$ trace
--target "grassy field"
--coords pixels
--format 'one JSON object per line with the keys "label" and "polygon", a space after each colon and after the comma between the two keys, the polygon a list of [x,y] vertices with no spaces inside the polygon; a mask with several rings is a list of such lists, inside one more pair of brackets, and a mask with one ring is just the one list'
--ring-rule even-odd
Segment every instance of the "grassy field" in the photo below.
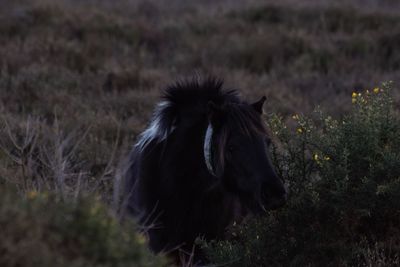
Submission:
{"label": "grassy field", "polygon": [[[281,113],[284,122],[294,126],[291,117],[295,114],[308,114],[318,105],[326,112],[339,117],[352,111],[351,94],[378,86],[383,81],[394,80],[394,107],[399,107],[399,94],[395,87],[400,80],[400,2],[392,0],[378,1],[335,1],[330,4],[319,1],[256,1],[182,1],[132,1],[18,0],[20,1],[0,1],[0,186],[13,185],[17,194],[23,198],[33,192],[53,192],[61,202],[75,202],[83,196],[99,196],[106,205],[118,211],[121,174],[123,170],[125,153],[135,141],[136,137],[145,127],[162,88],[178,79],[195,75],[216,75],[224,79],[227,88],[239,88],[246,99],[255,100],[265,94],[268,99],[266,113]],[[5,260],[1,266],[23,266]]]}

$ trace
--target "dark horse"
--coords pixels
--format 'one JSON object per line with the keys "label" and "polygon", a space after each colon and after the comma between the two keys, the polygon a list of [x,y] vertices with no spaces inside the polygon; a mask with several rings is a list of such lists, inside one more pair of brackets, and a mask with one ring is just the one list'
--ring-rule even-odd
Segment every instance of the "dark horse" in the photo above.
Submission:
{"label": "dark horse", "polygon": [[148,229],[150,246],[155,252],[181,250],[190,251],[196,238],[200,236],[206,239],[222,238],[227,226],[250,213],[255,214],[278,207],[285,202],[286,192],[282,182],[274,170],[269,157],[268,148],[270,141],[261,116],[265,97],[253,104],[249,104],[240,99],[235,90],[223,90],[221,81],[210,78],[201,82],[196,80],[180,82],[166,89],[162,101],[157,105],[150,125],[141,135],[130,156],[130,167],[127,175],[128,211],[138,218],[139,222]]}

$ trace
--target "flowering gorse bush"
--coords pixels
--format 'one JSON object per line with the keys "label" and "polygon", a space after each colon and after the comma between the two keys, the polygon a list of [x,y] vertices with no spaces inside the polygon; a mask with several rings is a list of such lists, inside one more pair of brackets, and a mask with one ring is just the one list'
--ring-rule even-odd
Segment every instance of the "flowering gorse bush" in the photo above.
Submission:
{"label": "flowering gorse bush", "polygon": [[148,250],[145,237],[136,231],[137,227],[132,223],[128,222],[121,224],[114,217],[110,215],[108,210],[98,199],[88,198],[77,199],[75,203],[60,200],[61,196],[52,193],[29,191],[23,196],[19,195],[11,186],[0,184],[0,267],[33,266],[49,267],[58,266],[78,267],[111,266],[115,267],[134,266],[146,266],[150,267],[169,266],[166,260],[162,255],[156,256]]}
{"label": "flowering gorse bush", "polygon": [[309,117],[295,114],[291,119],[295,127],[287,127],[282,118],[276,115],[269,116],[268,122],[276,142],[272,148],[273,160],[277,170],[288,186],[290,198],[285,208],[270,212],[264,216],[241,225],[232,226],[230,242],[211,242],[204,247],[212,261],[230,266],[387,266],[399,264],[400,236],[400,120],[392,104],[391,92],[392,83],[385,83],[379,88],[353,93],[348,104],[354,106],[351,113],[339,119],[335,119],[318,109]]}

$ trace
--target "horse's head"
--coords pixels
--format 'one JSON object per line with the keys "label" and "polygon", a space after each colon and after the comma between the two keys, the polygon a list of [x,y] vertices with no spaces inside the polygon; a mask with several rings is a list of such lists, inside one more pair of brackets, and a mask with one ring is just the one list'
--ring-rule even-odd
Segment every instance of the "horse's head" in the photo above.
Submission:
{"label": "horse's head", "polygon": [[278,208],[284,204],[286,200],[286,191],[280,177],[276,173],[270,159],[269,150],[270,140],[261,117],[262,111],[262,106],[265,100],[265,96],[257,102],[251,105],[243,103],[232,103],[221,105],[217,105],[213,103],[209,103],[209,123],[205,138],[204,149],[207,166],[210,172],[218,178],[223,184],[227,190],[234,194],[253,212],[258,213],[270,209]]}

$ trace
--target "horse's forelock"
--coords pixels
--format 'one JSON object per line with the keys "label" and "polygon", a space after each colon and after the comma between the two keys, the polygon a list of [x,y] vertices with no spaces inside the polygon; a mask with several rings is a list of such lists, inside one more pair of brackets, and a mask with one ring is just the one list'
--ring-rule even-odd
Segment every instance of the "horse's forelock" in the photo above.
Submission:
{"label": "horse's forelock", "polygon": [[205,136],[203,149],[204,157],[207,168],[211,174],[216,175],[215,173],[213,161],[212,156],[213,158],[212,151],[212,142],[214,130],[213,131],[213,127],[210,122],[207,127],[206,133]]}
{"label": "horse's forelock", "polygon": [[259,114],[248,104],[240,104],[238,105],[231,105],[226,111],[227,117],[226,124],[225,124],[229,131],[233,131],[238,130],[242,133],[248,136],[256,136],[266,134],[267,132],[266,126]]}
{"label": "horse's forelock", "polygon": [[266,134],[267,132],[266,128],[259,115],[244,104],[239,105],[235,104],[228,108],[225,108],[226,118],[217,131],[214,131],[211,124],[208,124],[204,144],[204,153],[207,167],[210,173],[218,177],[222,176],[223,172],[224,172],[226,147],[228,138],[230,132],[239,130],[242,133],[248,136],[256,136]]}

